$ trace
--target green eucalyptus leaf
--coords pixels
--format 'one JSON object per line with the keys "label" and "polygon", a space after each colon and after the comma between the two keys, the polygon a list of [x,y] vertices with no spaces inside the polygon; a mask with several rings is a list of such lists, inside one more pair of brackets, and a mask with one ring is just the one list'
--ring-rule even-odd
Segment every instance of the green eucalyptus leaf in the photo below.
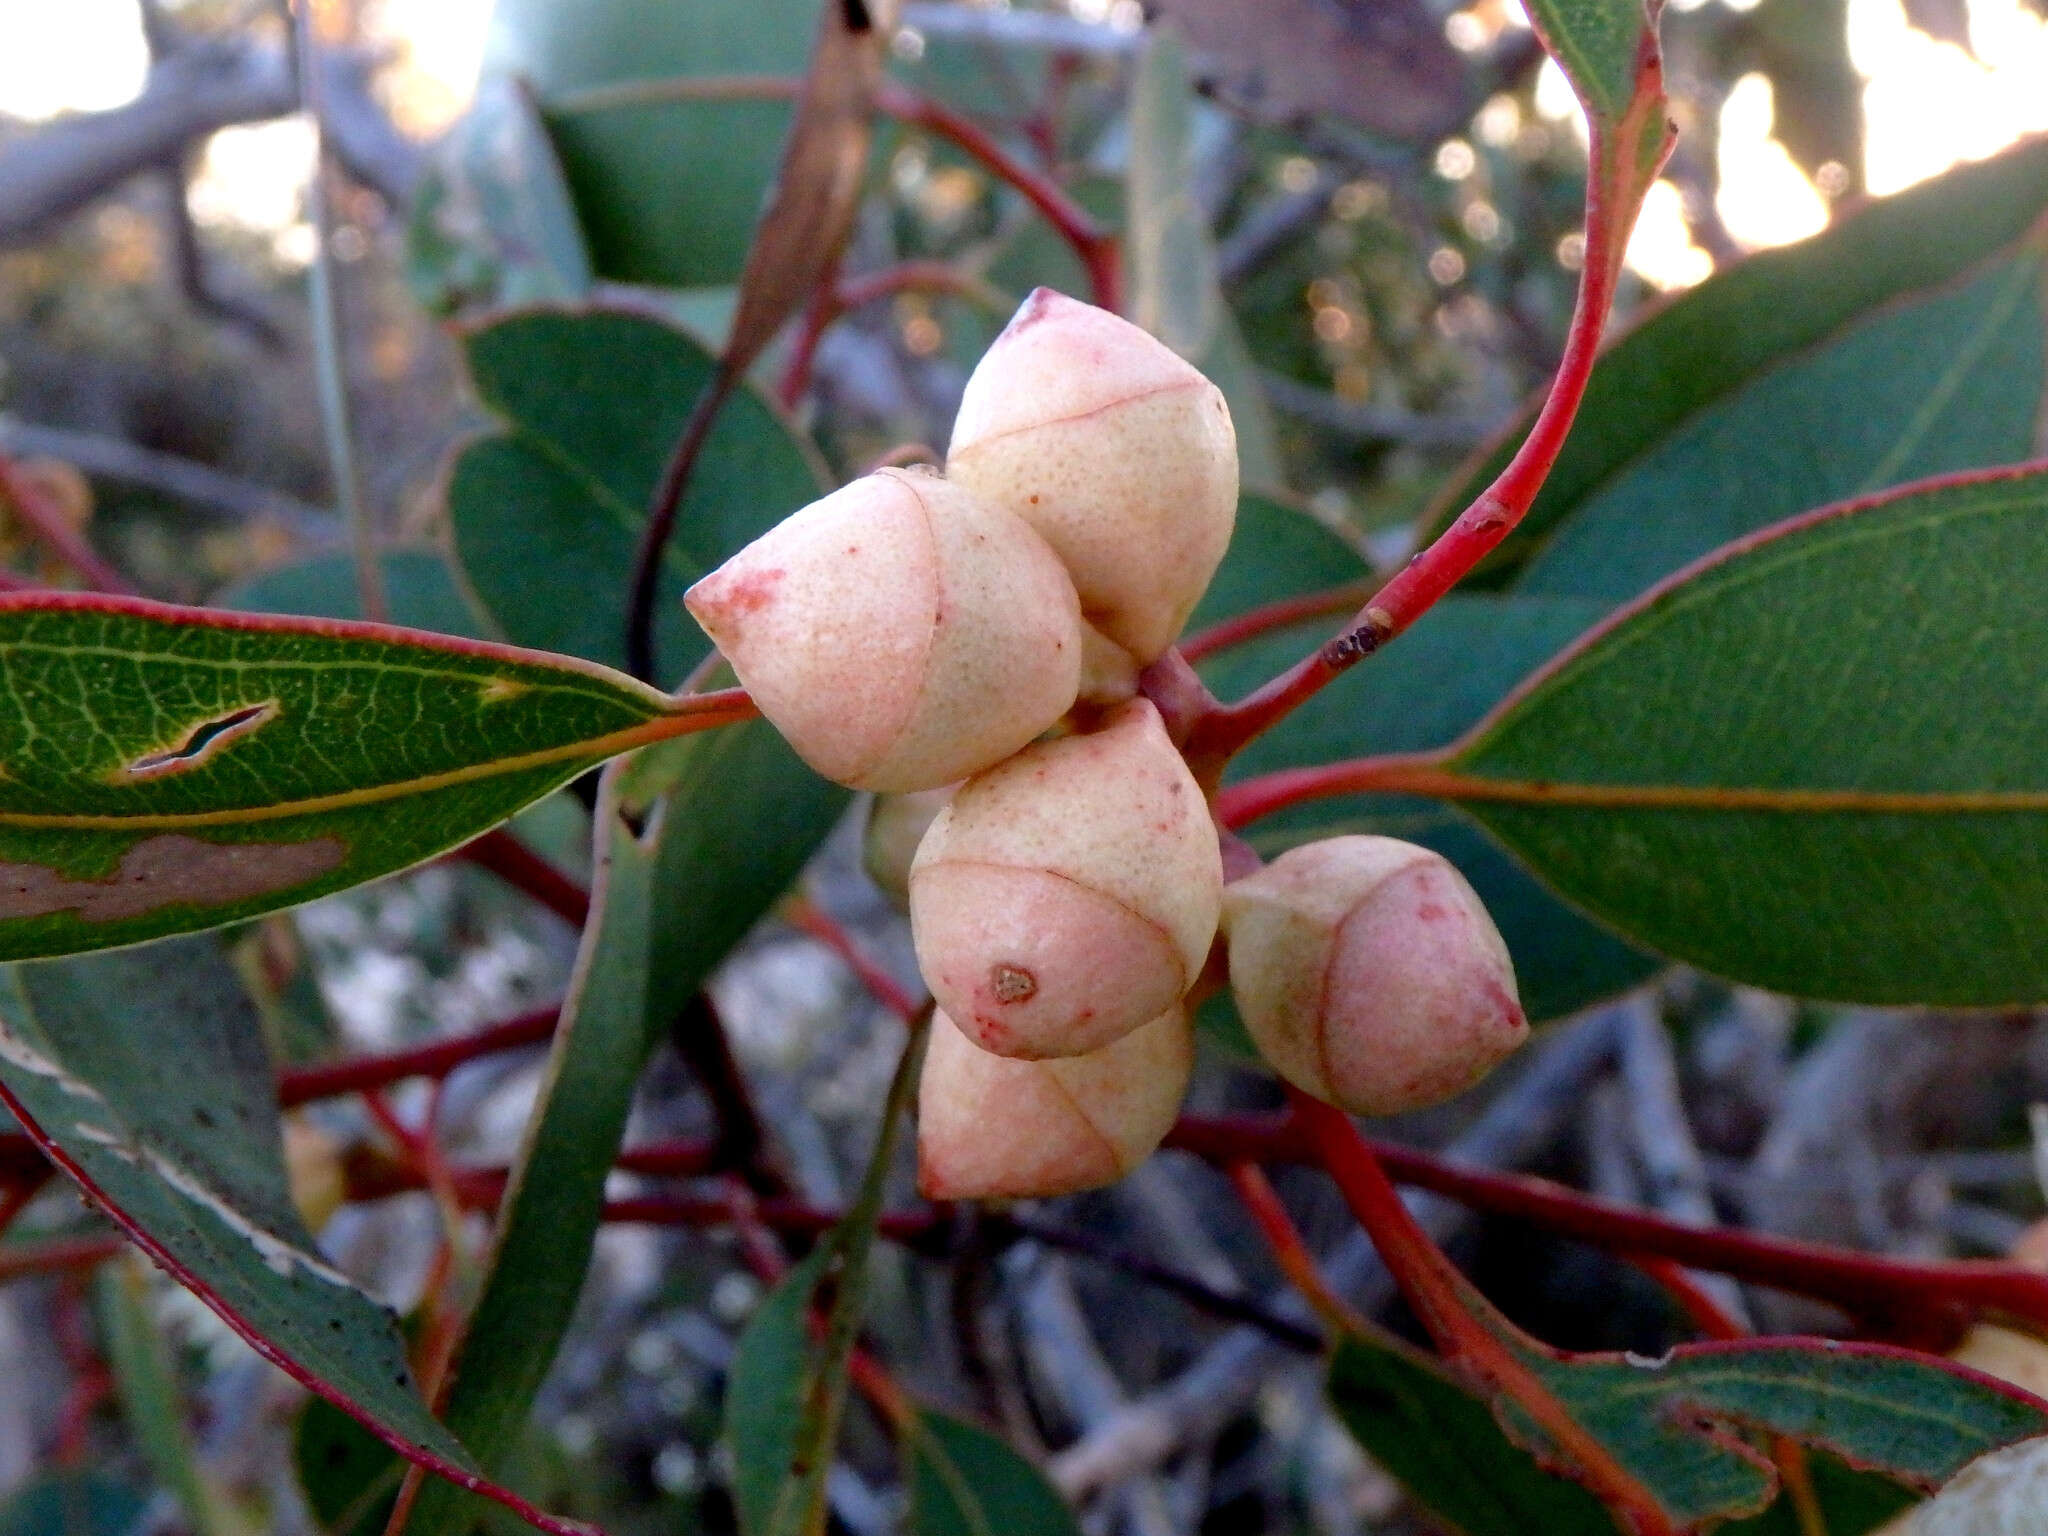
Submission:
{"label": "green eucalyptus leaf", "polygon": [[1205,215],[1193,196],[1193,130],[1197,107],[1185,46],[1177,30],[1168,25],[1150,29],[1131,84],[1124,237],[1130,317],[1203,371],[1222,390],[1231,411],[1243,476],[1255,484],[1280,484],[1283,472],[1275,429],[1243,337],[1223,298],[1214,242]]}
{"label": "green eucalyptus leaf", "polygon": [[2048,717],[2041,681],[2048,615],[2036,596],[2048,580],[2048,471],[2020,468],[1933,482],[1803,517],[1729,549],[1629,606],[1533,679],[1441,761],[1440,783],[1410,786],[1460,802],[1556,890],[1637,941],[1731,978],[1795,994],[1874,1003],[2009,1004],[2048,998],[2047,760],[2040,749]]}
{"label": "green eucalyptus leaf", "polygon": [[[640,837],[619,815],[616,766],[608,771],[595,816],[599,843],[592,909],[532,1116],[497,1216],[496,1233],[440,1416],[487,1469],[502,1475],[574,1313],[599,1228],[606,1187],[645,1061],[666,1020],[651,1013],[648,994],[656,918],[653,899],[660,854],[655,828]],[[423,1490],[409,1528],[422,1536],[461,1531],[476,1514],[475,1501],[446,1485]]]}
{"label": "green eucalyptus leaf", "polygon": [[[298,561],[250,578],[221,594],[214,605],[238,611],[352,620],[363,618],[354,563],[347,554],[326,554]],[[389,621],[410,628],[473,639],[489,639],[472,606],[459,589],[447,559],[437,551],[420,549],[385,550],[380,557]]]}
{"label": "green eucalyptus leaf", "polygon": [[407,225],[406,273],[416,299],[433,314],[452,315],[471,309],[582,300],[592,287],[594,273],[564,173],[528,83],[491,72],[480,80],[472,106],[434,148]]}
{"label": "green eucalyptus leaf", "polygon": [[613,754],[664,734],[664,718],[680,706],[622,676],[571,659],[369,625],[222,614],[126,600],[57,595],[16,595],[0,603],[0,676],[14,705],[0,717],[0,958],[24,958],[115,946],[231,922],[375,879],[456,847]]}
{"label": "green eucalyptus leaf", "polygon": [[[1650,313],[1602,354],[1569,437],[1529,514],[1474,576],[1480,583],[1508,583],[1581,508],[1634,506],[1654,531],[1629,534],[1659,548],[1686,541],[1695,518],[1734,532],[1762,526],[1825,500],[1941,468],[1982,466],[2024,457],[2030,440],[2012,435],[2013,420],[2029,421],[2042,399],[2039,312],[1999,287],[1998,267],[2015,281],[2026,254],[1984,266],[2033,227],[2048,202],[2048,140],[2033,140],[1852,211],[1806,242],[1754,255]],[[1445,488],[1432,518],[1438,528],[1474,500],[1505,463],[1533,419],[1533,406]],[[1709,439],[1726,446],[1744,432],[1741,447],[1718,464],[1701,458]],[[1950,409],[1963,396],[1986,402],[1989,415],[1977,422]],[[1795,472],[1804,501],[1783,499],[1780,476]],[[1902,443],[1921,467],[1883,462]],[[2008,329],[1984,328],[2003,304]],[[1863,424],[1875,412],[1888,424],[1874,435]],[[1834,488],[1810,494],[1816,476],[1829,477]],[[1810,456],[1794,464],[1781,443]],[[1591,567],[1573,580],[1602,580]]]}
{"label": "green eucalyptus leaf", "polygon": [[821,0],[498,0],[489,59],[500,70],[532,80],[566,171],[598,274],[614,280],[680,287],[732,282],[742,267],[759,210],[774,178],[791,111],[784,101],[619,100],[617,88],[690,77],[803,74]]}
{"label": "green eucalyptus leaf", "polygon": [[724,1438],[733,1456],[732,1494],[744,1536],[767,1536],[799,1448],[808,1382],[820,1352],[811,1335],[808,1315],[818,1284],[832,1253],[823,1243],[768,1292],[740,1334],[725,1387]]}
{"label": "green eucalyptus leaf", "polygon": [[430,1414],[415,1388],[394,1316],[323,1259],[292,1202],[283,1161],[272,1073],[255,1010],[215,942],[192,938],[85,958],[0,969],[0,1095],[46,1152],[146,1249],[261,1352],[413,1459],[467,1477],[477,1470],[465,1447]]}
{"label": "green eucalyptus leaf", "polygon": [[1646,5],[1644,0],[1531,0],[1527,10],[1546,47],[1565,72],[1586,109],[1597,122],[1613,122],[1625,112],[1635,94],[1646,36],[1654,43],[1652,13],[1657,5]]}
{"label": "green eucalyptus leaf", "polygon": [[[1370,569],[1356,549],[1283,494],[1247,489],[1240,494],[1232,540],[1223,561],[1186,627],[1190,636],[1245,612],[1307,593],[1365,580]],[[1341,613],[1327,621],[1333,629],[1341,619]]]}
{"label": "green eucalyptus leaf", "polygon": [[912,1530],[916,1536],[1079,1536],[1079,1529],[1070,1510],[1041,1472],[998,1437],[970,1423],[933,1410],[916,1410],[897,1428],[908,1467]]}
{"label": "green eucalyptus leaf", "polygon": [[1528,562],[1514,589],[1534,594],[1624,599],[1724,544],[1818,505],[1937,473],[2019,460],[2030,454],[2048,372],[2048,320],[2042,312],[2044,261],[2032,253],[1997,260],[1965,282],[1863,318],[1821,347],[1797,356],[1700,410],[1575,507]]}
{"label": "green eucalyptus leaf", "polygon": [[[1761,1445],[1745,1446],[1739,1436],[1768,1426],[1807,1445],[1809,1471],[1831,1536],[1863,1536],[1916,1501],[1916,1491],[1944,1481],[1981,1449],[2026,1436],[2038,1415],[2003,1394],[1947,1371],[1940,1363],[1896,1351],[1865,1350],[1844,1360],[1822,1343],[1751,1342],[1683,1352],[1664,1363],[1549,1359],[1539,1366],[1554,1391],[1674,1512],[1727,1514],[1772,1497]],[[1437,1362],[1393,1338],[1376,1335],[1343,1339],[1331,1361],[1328,1390],[1338,1415],[1362,1445],[1426,1508],[1466,1536],[1616,1536],[1618,1525],[1589,1492],[1543,1466],[1505,1433],[1488,1404]],[[1803,1536],[1786,1499],[1713,1528],[1746,1536]]]}
{"label": "green eucalyptus leaf", "polygon": [[[715,357],[694,337],[650,315],[605,309],[543,310],[516,313],[470,331],[465,344],[474,387],[500,425],[466,445],[451,471],[448,496],[456,553],[469,585],[502,633],[518,642],[623,667],[626,596],[648,503],[689,412],[715,369]],[[677,681],[711,648],[680,602],[686,586],[821,492],[824,472],[813,450],[762,395],[743,385],[726,401],[694,470],[666,553],[654,615],[660,675]]]}

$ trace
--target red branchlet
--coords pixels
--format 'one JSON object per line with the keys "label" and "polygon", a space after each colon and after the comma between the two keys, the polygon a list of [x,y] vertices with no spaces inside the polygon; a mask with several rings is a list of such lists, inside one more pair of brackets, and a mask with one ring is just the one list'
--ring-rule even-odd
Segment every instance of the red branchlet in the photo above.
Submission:
{"label": "red branchlet", "polygon": [[1407,629],[1490,553],[1527,514],[1562,449],[1592,373],[1642,189],[1647,183],[1634,166],[1605,154],[1603,138],[1621,146],[1633,143],[1637,113],[1659,109],[1655,93],[1640,93],[1621,123],[1610,130],[1596,126],[1592,161],[1597,170],[1588,182],[1585,260],[1564,352],[1544,405],[1516,453],[1494,481],[1441,535],[1373,595],[1347,629],[1292,668],[1204,721],[1189,741],[1189,759],[1204,782],[1214,782],[1222,764],[1347,669]]}
{"label": "red branchlet", "polygon": [[589,893],[528,847],[502,826],[470,841],[450,856],[489,871],[579,929],[587,922],[590,905]]}
{"label": "red branchlet", "polygon": [[101,593],[136,596],[136,589],[114,567],[99,556],[40,485],[13,459],[0,453],[0,493],[18,521],[61,562],[72,569],[88,586]]}

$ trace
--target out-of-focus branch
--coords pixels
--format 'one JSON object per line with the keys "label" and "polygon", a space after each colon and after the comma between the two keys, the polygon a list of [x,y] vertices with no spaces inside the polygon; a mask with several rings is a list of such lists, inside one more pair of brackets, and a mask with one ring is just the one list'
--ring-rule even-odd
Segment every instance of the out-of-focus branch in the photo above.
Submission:
{"label": "out-of-focus branch", "polygon": [[[118,108],[67,117],[16,139],[0,150],[0,247],[30,242],[44,235],[53,224],[113,191],[135,175],[158,170],[221,128],[276,119],[297,110],[299,97],[290,60],[283,50],[240,38],[204,38],[181,44],[151,68],[138,98]],[[420,151],[393,126],[367,89],[374,62],[359,54],[333,52],[321,60],[326,129],[336,158],[349,175],[399,205],[407,200],[420,175]]]}
{"label": "out-of-focus branch", "polygon": [[57,458],[88,474],[158,491],[187,503],[242,519],[272,517],[314,543],[333,543],[340,530],[332,511],[192,460],[153,451],[114,437],[39,425],[0,415],[0,454],[18,458]]}

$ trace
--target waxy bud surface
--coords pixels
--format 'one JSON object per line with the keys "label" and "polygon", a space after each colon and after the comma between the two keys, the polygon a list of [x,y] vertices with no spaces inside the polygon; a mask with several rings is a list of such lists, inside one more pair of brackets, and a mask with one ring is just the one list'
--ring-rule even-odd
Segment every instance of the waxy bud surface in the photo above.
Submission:
{"label": "waxy bud surface", "polygon": [[807,763],[825,777],[856,788],[898,793],[938,787],[1000,761],[1051,727],[1075,702],[1083,652],[1073,583],[1045,541],[1023,521],[928,472],[888,469],[857,480],[791,516],[688,590],[686,605],[731,664],[759,708]]}
{"label": "waxy bud surface", "polygon": [[1239,486],[1235,435],[1224,396],[1203,374],[1141,329],[1105,311],[1042,288],[1031,294],[979,363],[965,388],[948,452],[947,473],[955,482],[1008,508],[1037,528],[1068,565],[1087,619],[1144,665],[1157,658],[1177,637],[1221,561],[1233,529]]}
{"label": "waxy bud surface", "polygon": [[1186,1013],[1179,1006],[1094,1053],[1056,1060],[1024,1061],[995,1056],[977,1047],[942,1011],[934,1017],[920,1084],[918,1144],[920,1190],[931,1199],[1043,1198],[1106,1185],[1126,1175],[1155,1150],[1174,1122],[1192,1070],[1195,1038]]}
{"label": "waxy bud surface", "polygon": [[1228,887],[1223,896],[1232,990],[1247,1030],[1273,1068],[1301,1090],[1354,1113],[1391,1115],[1441,1102],[1475,1084],[1528,1035],[1507,949],[1478,897],[1454,867],[1431,850],[1384,837],[1347,836],[1305,844]]}
{"label": "waxy bud surface", "polygon": [[1222,874],[1217,838],[1203,798],[1150,701],[1137,699],[1114,710],[1099,731],[1042,742],[964,783],[927,832],[911,868],[910,911],[919,966],[939,1005],[985,1050],[1021,1058],[1074,1056],[1098,1049],[1174,1005],[1201,971],[1219,922]]}

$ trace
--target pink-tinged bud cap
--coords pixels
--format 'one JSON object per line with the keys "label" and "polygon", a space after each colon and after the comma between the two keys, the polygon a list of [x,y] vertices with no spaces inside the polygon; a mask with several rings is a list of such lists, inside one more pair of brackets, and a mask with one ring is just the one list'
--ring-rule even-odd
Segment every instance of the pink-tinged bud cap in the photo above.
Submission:
{"label": "pink-tinged bud cap", "polygon": [[1043,288],[1034,291],[984,356],[965,387],[948,454],[949,477],[1025,518],[1042,533],[1069,567],[1087,619],[1143,665],[1155,660],[1179,634],[1223,557],[1231,536],[1239,491],[1235,433],[1222,395],[1207,378],[1147,333],[1115,315]]}
{"label": "pink-tinged bud cap", "polygon": [[1247,1030],[1275,1071],[1304,1091],[1354,1113],[1388,1115],[1436,1104],[1474,1085],[1528,1035],[1507,950],[1478,896],[1453,866],[1431,850],[1384,837],[1348,836],[1305,844],[1226,888],[1223,900],[1232,989]]}
{"label": "pink-tinged bud cap", "polygon": [[1106,1185],[1126,1175],[1155,1150],[1176,1119],[1194,1063],[1193,1030],[1184,1012],[1177,1007],[1092,1054],[1045,1061],[1023,1061],[994,1056],[975,1045],[941,1012],[935,1016],[920,1084],[918,1145],[920,1190],[931,1199],[1043,1198]]}
{"label": "pink-tinged bud cap", "polygon": [[1175,1005],[1201,971],[1219,920],[1222,876],[1217,837],[1202,796],[1149,700],[1121,705],[1098,731],[1044,741],[964,783],[927,832],[911,868],[910,909],[919,967],[939,1004],[984,1050],[1020,1058],[1068,1057],[1096,1050]]}
{"label": "pink-tinged bud cap", "polygon": [[1072,707],[1083,657],[1077,601],[1064,569],[1042,538],[1021,520],[930,473],[890,469],[859,479],[791,516],[692,587],[684,600],[762,710],[816,772],[851,787],[895,793],[935,788],[999,761],[1038,737]]}

